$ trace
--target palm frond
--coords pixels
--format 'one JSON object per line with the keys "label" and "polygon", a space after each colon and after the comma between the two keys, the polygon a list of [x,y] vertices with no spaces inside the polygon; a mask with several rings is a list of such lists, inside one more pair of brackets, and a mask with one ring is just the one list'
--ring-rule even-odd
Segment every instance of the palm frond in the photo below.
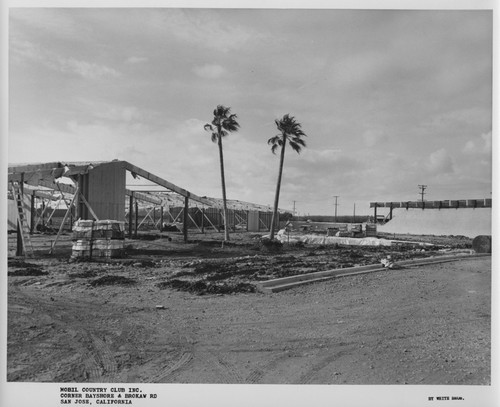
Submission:
{"label": "palm frond", "polygon": [[276,154],[276,150],[278,149],[279,145],[280,144],[273,144],[271,148],[272,153],[275,154]]}
{"label": "palm frond", "polygon": [[303,139],[299,138],[292,138],[291,140],[290,138],[290,143],[293,143],[301,146],[302,147],[306,147],[306,143]]}
{"label": "palm frond", "polygon": [[305,141],[301,138],[307,136],[305,135],[306,134],[302,135],[293,134],[288,136],[289,140],[300,144],[305,143]]}
{"label": "palm frond", "polygon": [[211,124],[206,124],[204,127],[206,131],[212,131],[212,141],[216,143],[219,139],[219,137],[223,137],[227,136],[230,132],[237,131],[240,126],[236,120],[238,115],[234,114],[230,114],[230,108],[222,105],[217,105],[213,112],[214,117]]}
{"label": "palm frond", "polygon": [[285,140],[288,139],[288,142],[294,151],[300,153],[301,149],[306,146],[305,142],[301,137],[308,137],[303,131],[300,123],[296,121],[295,117],[286,114],[280,119],[276,119],[275,122],[279,131],[282,133],[281,138]]}
{"label": "palm frond", "polygon": [[277,119],[275,119],[275,123],[279,131],[282,131],[282,125],[281,120]]}
{"label": "palm frond", "polygon": [[222,127],[227,130],[230,131],[237,131],[240,126],[236,119],[237,119],[237,115],[236,114],[232,114],[228,117],[223,119],[222,123]]}
{"label": "palm frond", "polygon": [[271,145],[271,150],[273,154],[275,154],[278,147],[282,147],[283,145],[283,136],[281,135],[277,135],[273,137],[272,137],[268,140],[268,144]]}
{"label": "palm frond", "polygon": [[300,142],[290,140],[289,143],[293,150],[300,154],[302,147],[305,147],[305,143],[301,140],[299,140]]}
{"label": "palm frond", "polygon": [[281,135],[277,135],[272,137],[268,140],[268,144],[270,145],[272,144],[276,144],[280,142],[281,142],[282,137]]}

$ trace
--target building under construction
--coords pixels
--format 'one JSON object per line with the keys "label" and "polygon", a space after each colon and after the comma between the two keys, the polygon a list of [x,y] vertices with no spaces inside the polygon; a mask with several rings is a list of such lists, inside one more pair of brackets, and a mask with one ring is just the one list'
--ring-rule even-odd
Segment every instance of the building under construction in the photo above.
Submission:
{"label": "building under construction", "polygon": [[[37,231],[49,229],[57,232],[56,238],[52,240],[50,250],[52,252],[62,232],[71,230],[75,220],[114,220],[123,224],[125,235],[131,238],[136,237],[139,230],[162,230],[166,227],[178,228],[187,242],[189,229],[203,233],[207,230],[220,231],[224,228],[223,207],[222,200],[197,195],[126,161],[115,160],[104,162],[56,162],[9,166],[8,171],[9,192],[8,209],[8,232],[17,231],[17,244],[16,255],[22,255],[29,244],[30,235]],[[272,209],[267,206],[232,200],[228,200],[227,222],[230,229],[256,232],[269,230],[272,217]]]}

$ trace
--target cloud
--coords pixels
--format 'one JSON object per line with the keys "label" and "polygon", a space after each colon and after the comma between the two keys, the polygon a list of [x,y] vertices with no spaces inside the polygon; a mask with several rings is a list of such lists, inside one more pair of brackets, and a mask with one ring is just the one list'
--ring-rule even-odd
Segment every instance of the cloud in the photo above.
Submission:
{"label": "cloud", "polygon": [[432,118],[429,122],[429,126],[444,126],[457,125],[461,126],[468,125],[473,125],[491,120],[491,112],[489,108],[488,109],[479,107],[466,107],[468,108],[459,109],[439,114]]}
{"label": "cloud", "polygon": [[[63,159],[69,161],[89,161],[111,160],[115,158],[121,158],[118,153],[122,146],[123,137],[127,132],[120,132],[116,129],[105,125],[95,123],[84,125],[72,119],[60,127],[53,127],[48,123],[29,127],[9,138],[9,154],[21,156],[28,162],[49,162]],[[26,149],[27,144],[30,148]]]}
{"label": "cloud", "polygon": [[[318,150],[310,148],[306,148],[301,151],[301,160],[305,160],[310,164],[315,166],[327,164],[331,164],[335,162],[343,161],[345,157],[341,155],[342,151],[341,149],[328,149]],[[288,151],[288,156],[291,153],[295,153],[290,148]]]}
{"label": "cloud", "polygon": [[188,10],[170,9],[162,15],[162,21],[159,22],[161,30],[166,27],[170,33],[177,38],[187,42],[217,50],[223,52],[227,52],[238,49],[251,40],[262,37],[260,33],[251,29],[235,24],[231,24],[231,10],[222,10],[221,13],[226,15],[227,19],[211,11],[205,10],[198,10],[195,12]]}
{"label": "cloud", "polygon": [[72,58],[68,58],[57,57],[54,61],[46,62],[47,66],[51,67],[64,73],[69,73],[76,74],[86,79],[93,79],[91,80],[99,79],[103,77],[119,77],[120,73],[114,69],[106,66],[93,63]]}
{"label": "cloud", "polygon": [[462,150],[465,154],[470,155],[485,154],[489,155],[492,151],[492,131],[482,134],[477,138],[467,141]]}
{"label": "cloud", "polygon": [[114,69],[107,66],[94,63],[69,57],[64,57],[57,54],[31,42],[20,40],[13,40],[10,44],[10,50],[13,61],[17,63],[28,63],[37,62],[48,68],[58,72],[75,74],[87,79],[95,80],[104,77],[117,77],[121,74]]}
{"label": "cloud", "polygon": [[204,79],[217,79],[223,77],[227,72],[225,68],[219,65],[215,64],[207,64],[200,66],[195,66],[192,71],[198,76]]}
{"label": "cloud", "polygon": [[12,23],[16,23],[30,28],[36,31],[39,37],[47,34],[60,36],[66,39],[81,41],[88,37],[92,30],[88,25],[79,24],[78,18],[74,13],[75,9],[68,13],[65,9],[61,8],[41,7],[28,7],[24,8],[11,8],[9,11],[9,16]]}
{"label": "cloud", "polygon": [[388,138],[388,137],[383,131],[374,129],[369,129],[364,132],[362,137],[363,137],[364,142],[367,147],[373,147],[380,143],[381,143],[385,142]]}
{"label": "cloud", "polygon": [[[294,114],[305,127],[307,147],[299,156],[288,148],[285,163],[281,207],[297,199],[299,206],[332,210],[332,194],[341,195],[342,208],[353,207],[345,200],[415,200],[419,184],[428,184],[431,194],[452,184],[458,194],[478,186],[478,181],[491,182],[491,121],[491,13],[432,11],[289,10],[183,9],[170,8],[38,9],[12,12],[9,28],[10,48],[10,140],[12,159],[49,160],[126,159],[200,195],[220,196],[219,150],[202,126],[211,120],[211,109],[221,102],[232,107],[243,127],[223,141],[228,197],[267,204],[273,201],[279,158],[272,155],[266,140],[277,133],[273,119],[287,113]],[[93,86],[95,81],[110,78],[104,86]],[[89,79],[83,87],[81,78]]]}
{"label": "cloud", "polygon": [[362,85],[370,81],[372,81],[378,76],[384,72],[387,67],[387,60],[379,53],[375,51],[369,51],[340,58],[332,63],[331,70],[330,79],[334,85],[342,84],[343,87],[355,85]]}
{"label": "cloud", "polygon": [[452,158],[445,149],[440,149],[431,153],[426,162],[426,167],[429,172],[433,172],[445,174],[454,172],[454,163]]}
{"label": "cloud", "polygon": [[128,106],[112,106],[108,105],[110,106],[105,106],[101,109],[96,109],[95,114],[96,117],[102,118],[115,121],[129,122],[142,122],[146,120],[150,115],[150,114],[141,110],[136,107]]}
{"label": "cloud", "polygon": [[149,58],[145,57],[131,56],[126,59],[125,63],[130,64],[138,64],[143,63],[149,61]]}

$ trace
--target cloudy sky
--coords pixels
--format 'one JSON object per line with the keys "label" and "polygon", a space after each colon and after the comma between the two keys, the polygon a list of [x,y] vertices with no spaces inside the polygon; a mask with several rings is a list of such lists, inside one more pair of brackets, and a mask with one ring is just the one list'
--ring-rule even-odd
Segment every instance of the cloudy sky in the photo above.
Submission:
{"label": "cloudy sky", "polygon": [[223,140],[228,198],[268,205],[273,202],[279,157],[272,154],[266,140],[278,133],[274,120],[288,113],[302,124],[308,147],[299,155],[288,149],[279,207],[292,209],[294,202],[298,213],[334,214],[334,196],[338,196],[338,214],[361,214],[371,213],[368,202],[418,200],[419,184],[426,184],[428,200],[491,198],[492,185],[492,11],[253,9],[114,8],[11,8],[9,16],[9,120],[8,159],[10,163],[76,161],[126,160],[199,195],[221,197],[218,149],[202,126],[212,120],[214,108],[221,103],[237,114],[241,129]]}

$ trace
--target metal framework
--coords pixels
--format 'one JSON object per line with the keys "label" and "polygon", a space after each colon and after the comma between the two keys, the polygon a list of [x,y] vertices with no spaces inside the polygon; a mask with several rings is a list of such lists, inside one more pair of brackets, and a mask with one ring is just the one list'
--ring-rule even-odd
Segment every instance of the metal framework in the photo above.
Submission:
{"label": "metal framework", "polygon": [[370,208],[374,208],[374,219],[377,220],[377,208],[389,208],[389,212],[383,221],[392,220],[393,209],[398,208],[402,208],[407,210],[411,208],[415,208],[424,210],[427,209],[448,209],[471,208],[473,209],[478,208],[492,208],[492,199],[485,199],[451,200],[433,201],[428,201],[420,200],[422,201],[388,202],[370,202]]}
{"label": "metal framework", "polygon": [[[23,185],[24,196],[32,198],[30,204],[25,204],[27,212],[31,214],[31,234],[41,224],[50,223],[60,205],[65,208],[63,219],[60,223],[57,235],[50,248],[52,254],[59,237],[69,219],[70,227],[74,219],[99,219],[99,211],[89,192],[89,188],[96,188],[95,184],[99,183],[99,179],[92,178],[93,174],[107,174],[108,170],[123,180],[123,185],[118,188],[112,180],[97,191],[101,200],[124,209],[119,216],[124,220],[128,230],[128,237],[136,236],[139,228],[149,226],[161,230],[164,223],[177,223],[182,225],[182,230],[186,243],[188,238],[188,227],[194,228],[203,234],[207,228],[220,232],[223,228],[222,200],[199,196],[164,179],[126,161],[113,160],[102,162],[57,162],[12,166],[8,167],[8,179],[9,185],[16,183]],[[230,227],[234,230],[248,228],[248,212],[259,212],[259,229],[269,230],[270,224],[267,214],[271,212],[270,207],[234,200],[228,200],[229,217]],[[125,175],[127,171],[135,178],[145,179],[164,190],[144,191],[125,187]],[[107,189],[114,189],[115,195],[109,199]],[[72,185],[60,181],[64,178],[71,180]],[[41,199],[41,211],[35,208]],[[159,218],[155,217],[159,209]]]}

